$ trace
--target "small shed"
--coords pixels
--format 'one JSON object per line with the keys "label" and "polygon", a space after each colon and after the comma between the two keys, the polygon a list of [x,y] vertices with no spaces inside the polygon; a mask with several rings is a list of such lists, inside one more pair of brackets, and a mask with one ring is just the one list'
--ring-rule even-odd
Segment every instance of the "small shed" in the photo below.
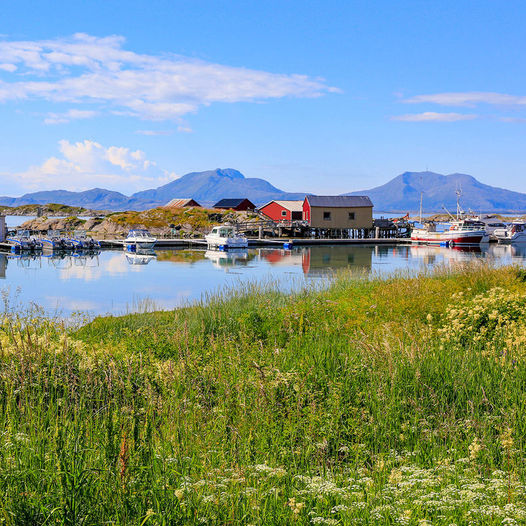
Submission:
{"label": "small shed", "polygon": [[227,210],[232,209],[238,211],[242,211],[255,210],[256,206],[247,198],[225,198],[227,199],[222,199],[215,204],[213,208],[220,209],[225,209]]}
{"label": "small shed", "polygon": [[303,218],[312,228],[333,229],[369,229],[373,227],[373,204],[368,196],[319,196],[309,195],[305,197],[303,204]]}
{"label": "small shed", "polygon": [[176,208],[197,207],[201,207],[201,206],[198,202],[191,198],[174,198],[165,205],[163,206],[166,208]]}
{"label": "small shed", "polygon": [[259,211],[274,221],[288,221],[303,220],[303,201],[299,200],[273,200],[260,207]]}

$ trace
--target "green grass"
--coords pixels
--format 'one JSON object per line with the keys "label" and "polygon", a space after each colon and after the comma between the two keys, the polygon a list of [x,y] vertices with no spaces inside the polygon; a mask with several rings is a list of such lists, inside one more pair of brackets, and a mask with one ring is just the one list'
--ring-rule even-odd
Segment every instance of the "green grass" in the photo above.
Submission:
{"label": "green grass", "polygon": [[[257,286],[208,298],[206,302],[175,311],[100,318],[81,328],[67,331],[46,320],[4,319],[0,338],[0,524],[426,524],[517,524],[526,522],[524,455],[526,366],[526,285],[523,272],[515,268],[495,269],[479,266],[411,277],[398,276],[383,280],[340,275],[329,288],[288,295]],[[447,332],[453,307],[467,324]],[[484,330],[484,340],[474,338]]]}

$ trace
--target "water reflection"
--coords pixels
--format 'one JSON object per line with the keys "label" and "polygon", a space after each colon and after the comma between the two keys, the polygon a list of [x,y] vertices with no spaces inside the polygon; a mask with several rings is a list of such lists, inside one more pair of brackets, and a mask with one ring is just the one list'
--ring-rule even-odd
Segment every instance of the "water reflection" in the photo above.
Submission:
{"label": "water reflection", "polygon": [[170,309],[226,286],[235,287],[241,281],[265,281],[269,278],[283,288],[289,290],[307,281],[319,279],[341,269],[351,268],[363,272],[386,273],[403,269],[415,270],[424,267],[485,259],[504,264],[514,263],[523,264],[526,260],[526,245],[491,245],[475,250],[462,250],[440,247],[401,245],[397,246],[381,245],[376,246],[326,245],[285,250],[281,248],[264,248],[224,252],[199,249],[168,250],[146,253],[126,253],[122,251],[107,251],[77,254],[25,255],[0,254],[0,276],[2,288],[21,289],[16,298],[23,304],[36,303],[48,310],[58,309],[67,314],[78,308],[87,309],[94,314],[119,313],[137,309],[141,301],[147,301],[159,309]]}
{"label": "water reflection", "polygon": [[156,254],[154,250],[138,250],[134,252],[125,252],[126,259],[130,265],[148,265],[152,261],[156,259]]}
{"label": "water reflection", "polygon": [[249,253],[248,249],[233,249],[228,251],[212,250],[207,250],[205,253],[205,258],[212,262],[214,267],[229,272],[230,269],[234,267],[240,267],[247,266],[249,262],[256,258],[256,253]]}

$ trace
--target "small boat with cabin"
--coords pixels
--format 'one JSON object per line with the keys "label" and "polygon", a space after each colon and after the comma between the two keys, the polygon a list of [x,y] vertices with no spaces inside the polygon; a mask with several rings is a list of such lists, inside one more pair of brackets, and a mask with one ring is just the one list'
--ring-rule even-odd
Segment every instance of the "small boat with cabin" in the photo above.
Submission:
{"label": "small boat with cabin", "polygon": [[13,253],[28,252],[34,252],[42,250],[42,242],[31,235],[30,230],[21,230],[15,232],[15,234],[6,238],[6,241],[11,244],[11,250]]}
{"label": "small boat with cabin", "polygon": [[222,250],[234,248],[248,248],[248,241],[246,237],[237,232],[234,226],[230,225],[215,226],[208,235],[205,236],[208,247]]}
{"label": "small boat with cabin", "polygon": [[135,230],[130,230],[124,242],[124,246],[125,250],[132,252],[143,250],[152,250],[158,240],[152,236],[146,229],[133,229]]}
{"label": "small boat with cabin", "polygon": [[495,230],[494,234],[499,244],[511,244],[526,243],[526,223],[521,221],[515,221],[509,225],[505,228]]}
{"label": "small boat with cabin", "polygon": [[71,240],[76,250],[96,250],[100,249],[100,243],[96,240],[88,236],[85,230],[77,230],[73,232]]}
{"label": "small boat with cabin", "polygon": [[58,251],[73,251],[75,247],[73,243],[62,231],[56,230],[49,230],[46,235],[41,238],[42,245],[44,250],[53,252]]}

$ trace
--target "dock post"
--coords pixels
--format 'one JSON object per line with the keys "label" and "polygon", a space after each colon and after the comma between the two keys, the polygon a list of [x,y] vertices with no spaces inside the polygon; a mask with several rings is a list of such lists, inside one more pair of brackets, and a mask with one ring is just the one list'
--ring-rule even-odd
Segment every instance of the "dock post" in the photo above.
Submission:
{"label": "dock post", "polygon": [[375,230],[375,238],[378,239],[379,237],[380,232],[380,228],[378,227],[376,227]]}
{"label": "dock post", "polygon": [[263,228],[260,224],[259,228],[258,237],[260,240],[263,239]]}

